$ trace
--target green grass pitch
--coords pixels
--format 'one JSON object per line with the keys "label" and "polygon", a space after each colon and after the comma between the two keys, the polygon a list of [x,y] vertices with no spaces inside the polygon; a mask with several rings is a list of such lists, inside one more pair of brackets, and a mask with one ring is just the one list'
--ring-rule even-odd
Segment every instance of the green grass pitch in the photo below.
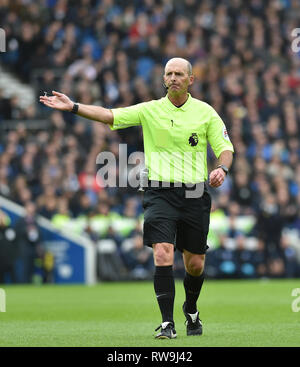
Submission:
{"label": "green grass pitch", "polygon": [[6,312],[0,312],[0,346],[27,347],[31,346],[40,347],[86,347],[193,347],[233,347],[252,346],[257,347],[300,346],[300,312],[293,312],[292,307],[292,290],[300,287],[300,280],[215,281],[206,280],[198,303],[205,333],[201,336],[187,337],[185,333],[184,316],[181,309],[184,298],[182,281],[176,281],[175,320],[178,339],[170,340],[154,340],[155,330],[161,321],[151,282],[109,283],[101,283],[94,286],[69,285],[60,285],[29,286],[5,285],[0,286],[6,291]]}

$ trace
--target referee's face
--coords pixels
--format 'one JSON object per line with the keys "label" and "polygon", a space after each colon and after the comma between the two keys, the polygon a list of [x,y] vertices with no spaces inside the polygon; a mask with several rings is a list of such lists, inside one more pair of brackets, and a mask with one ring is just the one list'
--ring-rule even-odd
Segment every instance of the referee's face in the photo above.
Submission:
{"label": "referee's face", "polygon": [[186,60],[178,58],[171,59],[166,65],[164,76],[164,82],[168,90],[168,94],[172,96],[177,96],[182,95],[187,93],[189,87],[193,82],[193,75],[190,74],[188,70],[188,64]]}

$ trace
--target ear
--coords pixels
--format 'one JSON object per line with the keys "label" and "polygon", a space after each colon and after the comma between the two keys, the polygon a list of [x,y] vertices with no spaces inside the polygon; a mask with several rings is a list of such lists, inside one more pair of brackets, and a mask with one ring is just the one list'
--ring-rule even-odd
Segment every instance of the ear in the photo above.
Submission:
{"label": "ear", "polygon": [[192,85],[194,81],[194,75],[190,75],[189,80],[189,85]]}

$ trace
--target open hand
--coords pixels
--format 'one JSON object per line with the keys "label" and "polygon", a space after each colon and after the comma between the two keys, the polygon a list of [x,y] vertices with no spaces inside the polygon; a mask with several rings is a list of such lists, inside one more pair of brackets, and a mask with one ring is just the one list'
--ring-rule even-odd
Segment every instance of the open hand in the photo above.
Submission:
{"label": "open hand", "polygon": [[49,107],[63,111],[71,111],[73,107],[73,103],[69,97],[64,94],[54,91],[52,91],[53,96],[40,96],[40,97],[39,101],[45,105]]}

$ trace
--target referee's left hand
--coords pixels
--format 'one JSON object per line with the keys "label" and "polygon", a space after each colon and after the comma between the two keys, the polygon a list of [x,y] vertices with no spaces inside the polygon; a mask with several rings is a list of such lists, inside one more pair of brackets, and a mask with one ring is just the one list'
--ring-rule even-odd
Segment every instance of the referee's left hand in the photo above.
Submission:
{"label": "referee's left hand", "polygon": [[222,168],[217,168],[212,171],[209,176],[209,185],[212,187],[216,187],[214,188],[221,186],[224,181],[226,175]]}

